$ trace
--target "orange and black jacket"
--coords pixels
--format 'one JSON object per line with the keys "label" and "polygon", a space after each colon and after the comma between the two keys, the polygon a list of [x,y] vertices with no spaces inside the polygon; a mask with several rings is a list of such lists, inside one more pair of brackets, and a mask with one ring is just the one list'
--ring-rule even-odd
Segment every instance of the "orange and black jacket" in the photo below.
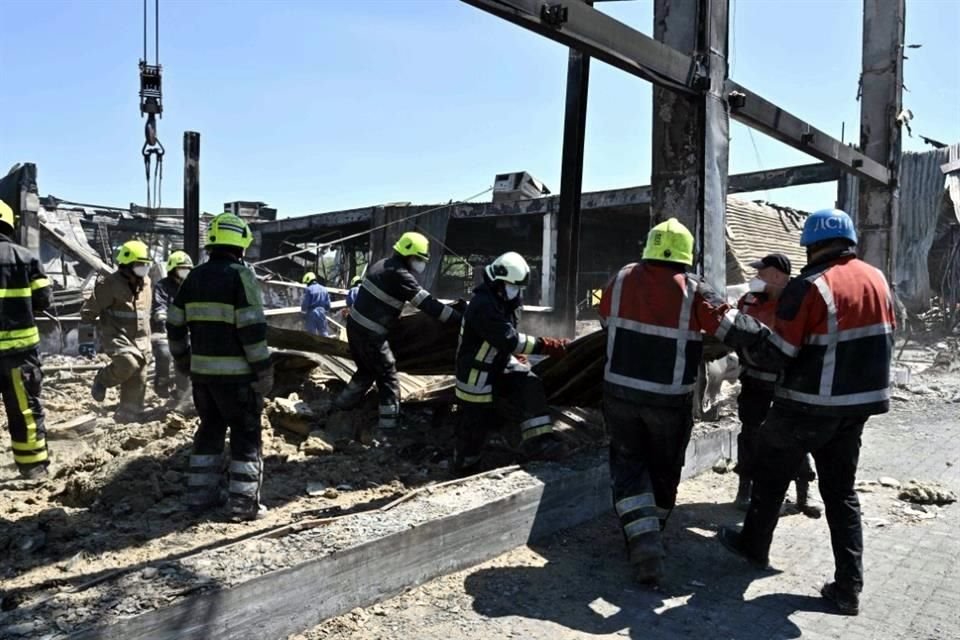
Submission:
{"label": "orange and black jacket", "polygon": [[774,331],[757,349],[747,349],[749,359],[783,368],[775,393],[775,404],[791,406],[816,415],[834,416],[871,415],[888,411],[890,365],[894,341],[895,307],[887,282],[882,272],[858,258],[852,250],[845,250],[806,266],[786,288],[778,305]]}
{"label": "orange and black jacket", "polygon": [[700,277],[686,272],[682,265],[666,262],[645,260],[624,267],[604,290],[599,312],[608,333],[604,383],[604,393],[632,402],[661,406],[684,406],[690,404],[702,351],[702,333],[710,333],[734,348],[741,348],[760,340],[768,330],[755,320],[733,308]]}
{"label": "orange and black jacket", "polygon": [[51,302],[51,284],[42,271],[38,260],[29,250],[14,243],[10,237],[0,233],[0,357],[24,353],[35,350],[41,341],[35,319],[35,314],[49,308]]}

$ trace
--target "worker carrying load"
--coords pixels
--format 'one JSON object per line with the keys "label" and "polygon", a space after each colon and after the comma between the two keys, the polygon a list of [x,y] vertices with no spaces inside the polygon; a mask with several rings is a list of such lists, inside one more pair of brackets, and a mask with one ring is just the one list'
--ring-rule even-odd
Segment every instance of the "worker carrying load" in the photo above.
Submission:
{"label": "worker carrying load", "polygon": [[686,448],[692,431],[692,398],[703,346],[702,332],[711,333],[732,347],[753,344],[770,331],[726,303],[701,277],[688,272],[694,261],[694,238],[687,228],[673,217],[651,228],[644,248],[642,261],[623,267],[604,290],[598,312],[608,333],[604,380],[603,409],[605,422],[610,438],[610,467],[615,508],[620,521],[637,581],[654,585],[662,578],[664,550],[660,535],[675,504]]}
{"label": "worker carrying load", "polygon": [[252,241],[252,232],[245,221],[231,213],[223,213],[210,222],[206,244],[209,260],[194,269],[179,290],[167,314],[167,331],[169,343],[178,371],[189,374],[192,380],[194,402],[200,421],[193,443],[189,464],[187,501],[192,509],[203,510],[218,506],[222,502],[219,488],[224,466],[222,461],[226,432],[230,428],[229,498],[232,515],[239,520],[255,520],[266,510],[259,501],[263,475],[261,417],[265,396],[273,387],[273,371],[266,339],[266,322],[259,285],[253,272],[241,259]]}
{"label": "worker carrying load", "polygon": [[561,357],[566,353],[567,340],[527,335],[518,330],[523,288],[529,283],[530,268],[519,253],[509,252],[498,257],[483,270],[483,283],[476,287],[464,315],[456,360],[456,394],[461,415],[456,427],[454,465],[456,473],[468,473],[479,465],[486,440],[504,419],[519,425],[521,445],[526,456],[532,459],[557,459],[565,455],[566,449],[559,437],[554,433],[545,391],[541,379],[532,372],[525,356],[534,355]]}
{"label": "worker carrying load", "polygon": [[302,277],[302,282],[306,287],[301,306],[301,312],[304,316],[306,330],[311,334],[326,337],[330,335],[328,327],[327,314],[330,310],[331,304],[329,293],[325,287],[326,283],[313,272],[308,272]]}
{"label": "worker carrying load", "polygon": [[98,371],[91,389],[91,395],[98,403],[104,400],[107,388],[120,386],[120,403],[113,417],[117,423],[139,422],[143,412],[147,381],[147,369],[151,352],[150,330],[151,286],[147,277],[152,261],[148,247],[140,240],[130,240],[121,246],[116,257],[117,271],[98,277],[92,296],[85,301],[80,312],[79,349],[81,355],[92,357],[96,352],[96,336],[94,322],[99,332],[100,346],[111,359],[110,364]]}
{"label": "worker carrying load", "polygon": [[[168,308],[193,267],[193,261],[185,251],[174,251],[168,258],[166,265],[167,276],[157,282],[154,289],[151,311],[151,341],[155,367],[154,390],[158,397],[165,398],[172,394],[173,400],[178,403],[186,397],[189,390],[189,377],[175,370],[170,352],[165,329]],[[171,389],[171,369],[173,369],[173,383]]]}
{"label": "worker carrying load", "polygon": [[425,236],[417,232],[406,232],[395,242],[393,256],[380,261],[368,268],[347,321],[347,335],[351,354],[356,366],[356,372],[345,389],[335,398],[334,405],[340,409],[350,409],[357,406],[375,381],[379,396],[379,426],[383,429],[395,428],[399,424],[400,393],[395,360],[387,338],[389,331],[397,325],[403,306],[408,303],[441,322],[460,322],[460,314],[455,309],[436,300],[418,281],[416,275],[425,271],[429,257],[429,242]]}
{"label": "worker carrying load", "polygon": [[0,389],[6,413],[8,430],[10,434],[14,461],[22,477],[34,480],[46,477],[49,460],[45,437],[44,411],[40,400],[42,377],[39,353],[40,335],[34,317],[51,305],[51,285],[41,268],[37,257],[13,241],[15,227],[14,212],[4,201],[0,200]]}

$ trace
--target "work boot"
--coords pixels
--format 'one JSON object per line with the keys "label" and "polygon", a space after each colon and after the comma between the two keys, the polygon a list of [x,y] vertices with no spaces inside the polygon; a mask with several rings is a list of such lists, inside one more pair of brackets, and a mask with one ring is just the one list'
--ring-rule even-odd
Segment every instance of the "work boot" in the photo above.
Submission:
{"label": "work boot", "polygon": [[168,385],[164,384],[156,384],[154,390],[157,397],[165,399],[170,397],[170,390]]}
{"label": "work boot", "polygon": [[854,590],[850,590],[842,588],[835,582],[831,582],[826,584],[822,587],[820,592],[823,598],[828,601],[843,615],[855,616],[859,614],[859,594]]}
{"label": "work boot", "polygon": [[254,521],[263,518],[269,511],[267,507],[257,501],[244,499],[240,499],[235,496],[231,496],[230,501],[230,509],[232,518],[236,521]]}
{"label": "work boot", "polygon": [[664,571],[664,565],[662,557],[654,557],[644,559],[638,562],[634,563],[634,577],[635,581],[642,585],[650,587],[657,587],[662,579]]}
{"label": "work boot", "polygon": [[752,482],[749,477],[741,475],[739,479],[738,491],[734,501],[734,505],[736,509],[745,512],[749,509],[751,497]]}
{"label": "work boot", "polygon": [[809,489],[809,483],[804,480],[797,480],[796,483],[797,508],[799,512],[810,518],[816,519],[820,518],[822,513],[820,507],[812,502],[808,495]]}
{"label": "work boot", "polygon": [[91,388],[91,395],[95,401],[99,402],[103,402],[105,398],[107,387],[101,383],[95,378]]}
{"label": "work boot", "polygon": [[564,458],[568,453],[567,448],[563,441],[555,433],[548,433],[523,442],[522,446],[524,454],[528,459],[533,460],[556,461]]}
{"label": "work boot", "polygon": [[769,568],[769,559],[766,557],[759,557],[749,552],[743,543],[741,533],[729,527],[723,527],[718,531],[717,539],[726,549],[748,561],[755,568],[765,570]]}
{"label": "work boot", "polygon": [[120,424],[126,424],[141,423],[143,415],[141,411],[120,406],[112,416],[115,423]]}
{"label": "work boot", "polygon": [[28,466],[20,466],[18,470],[21,477],[26,480],[37,481],[49,479],[48,463],[41,463]]}
{"label": "work boot", "polygon": [[400,416],[399,403],[393,404],[380,404],[379,410],[378,428],[382,430],[389,430],[396,429],[400,423]]}

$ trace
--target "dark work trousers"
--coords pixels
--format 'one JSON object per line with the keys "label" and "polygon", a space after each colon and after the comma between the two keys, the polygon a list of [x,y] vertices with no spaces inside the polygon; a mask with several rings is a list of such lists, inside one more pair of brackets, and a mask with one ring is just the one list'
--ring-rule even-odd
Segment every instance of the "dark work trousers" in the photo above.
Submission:
{"label": "dark work trousers", "polygon": [[[209,492],[214,480],[212,476],[217,475],[222,467],[219,462],[224,448],[226,432],[230,429],[230,501],[240,500],[247,509],[259,504],[259,491],[262,478],[261,445],[261,415],[263,407],[263,397],[251,388],[250,383],[206,383],[194,381],[193,386],[194,401],[201,424],[195,433],[191,458],[191,473],[198,492]],[[204,503],[205,499],[196,496],[191,502]]]}
{"label": "dark work trousers", "polygon": [[164,337],[151,340],[153,359],[155,367],[154,390],[157,396],[166,398],[172,391],[178,400],[189,388],[189,378],[175,370],[167,339]]}
{"label": "dark work trousers", "polygon": [[[474,403],[461,401],[459,405],[460,417],[456,425],[455,466],[462,469],[469,468],[478,462],[489,436],[506,425],[519,426],[519,441],[524,444],[552,432],[552,423],[545,391],[541,379],[525,366],[514,366],[497,377],[493,384],[493,403]],[[507,433],[508,440],[516,441],[517,437],[511,439]]]}
{"label": "dark work trousers", "polygon": [[41,364],[38,353],[35,349],[29,352],[4,356],[0,356],[0,388],[7,418],[8,430],[10,434],[14,459],[20,471],[25,472],[32,468],[48,465],[48,453],[45,441],[44,413],[40,400],[42,381]]}
{"label": "dark work trousers", "polygon": [[693,426],[692,406],[660,407],[632,403],[606,395],[603,401],[603,415],[610,438],[610,467],[615,508],[622,526],[631,562],[637,563],[664,556],[661,532],[675,503],[687,446]]}
{"label": "dark work trousers", "polygon": [[343,393],[338,397],[337,404],[339,408],[348,409],[355,407],[360,402],[367,391],[373,384],[377,384],[381,414],[386,406],[399,408],[400,391],[395,358],[385,337],[379,336],[359,327],[354,322],[347,322],[347,333],[350,351],[357,369]]}
{"label": "dark work trousers", "polygon": [[835,580],[841,588],[860,592],[863,582],[862,554],[863,550],[860,504],[854,486],[862,433],[867,417],[834,417],[812,416],[808,413],[774,404],[760,433],[751,502],[743,527],[742,540],[746,551],[752,556],[766,559],[788,486],[804,463],[805,453],[811,453],[815,461],[835,560]]}
{"label": "dark work trousers", "polygon": [[[738,398],[738,414],[741,424],[741,429],[737,439],[738,449],[736,472],[743,478],[752,479],[757,456],[758,444],[762,425],[767,416],[774,398],[774,384],[746,375],[740,377],[741,389]],[[802,482],[812,482],[816,477],[809,456],[805,456],[802,464],[795,479]]]}

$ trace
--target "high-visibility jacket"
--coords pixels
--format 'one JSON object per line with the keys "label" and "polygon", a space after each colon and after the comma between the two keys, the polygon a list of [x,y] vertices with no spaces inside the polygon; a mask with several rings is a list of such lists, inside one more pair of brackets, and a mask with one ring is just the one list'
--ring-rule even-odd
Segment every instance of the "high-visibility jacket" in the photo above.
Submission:
{"label": "high-visibility jacket", "polygon": [[38,260],[29,250],[14,243],[10,237],[0,233],[0,357],[32,351],[40,344],[39,332],[35,322],[35,314],[49,307],[51,302],[51,285],[41,268]]}
{"label": "high-visibility jacket", "polygon": [[[748,292],[739,299],[737,306],[738,310],[752,317],[772,329],[775,323],[777,304],[777,300],[764,293],[758,293]],[[746,363],[741,363],[741,375],[749,377],[762,383],[766,383],[771,389],[777,380],[778,372],[766,370]]]}
{"label": "high-visibility jacket", "polygon": [[154,288],[151,309],[151,330],[155,333],[164,333],[167,316],[167,311],[170,305],[173,301],[181,285],[181,281],[171,275],[170,274],[158,281]]}
{"label": "high-visibility jacket", "polygon": [[390,258],[379,261],[368,269],[350,313],[348,321],[375,335],[385,337],[398,321],[405,303],[409,303],[427,314],[444,322],[451,319],[457,313],[453,308],[438,301],[427,290],[422,288],[416,278],[407,267],[405,259],[398,254]]}
{"label": "high-visibility jacket", "polygon": [[494,385],[510,363],[513,355],[527,355],[540,353],[543,346],[543,339],[519,332],[517,328],[522,303],[519,297],[513,301],[507,301],[499,297],[488,283],[483,283],[474,289],[474,293],[463,316],[456,358],[456,398],[465,402],[484,404],[492,403]]}
{"label": "high-visibility jacket", "polygon": [[662,406],[682,406],[690,403],[702,354],[702,332],[711,333],[733,347],[746,346],[761,338],[761,325],[731,306],[698,276],[685,272],[682,265],[666,262],[646,260],[623,267],[604,291],[598,311],[607,330],[607,353],[604,376],[604,392],[620,399],[642,404]]}
{"label": "high-visibility jacket", "polygon": [[150,309],[152,302],[152,293],[149,278],[137,278],[122,268],[112,273],[98,277],[92,296],[84,302],[80,314],[82,325],[80,342],[92,342],[93,338],[89,328],[96,322],[104,352],[111,356],[120,353],[139,353],[146,357],[150,352]]}
{"label": "high-visibility jacket", "polygon": [[778,306],[774,333],[768,339],[783,357],[785,367],[775,392],[775,404],[791,405],[812,414],[832,416],[871,415],[888,411],[890,367],[894,341],[895,307],[887,282],[882,272],[857,258],[850,250],[806,266],[784,291]]}
{"label": "high-visibility jacket", "polygon": [[175,360],[184,368],[188,362],[193,381],[207,383],[241,383],[255,381],[257,373],[271,368],[270,355],[266,340],[266,323],[259,285],[252,270],[230,253],[213,250],[208,261],[194,268],[183,283],[168,310],[166,327],[170,351]]}

